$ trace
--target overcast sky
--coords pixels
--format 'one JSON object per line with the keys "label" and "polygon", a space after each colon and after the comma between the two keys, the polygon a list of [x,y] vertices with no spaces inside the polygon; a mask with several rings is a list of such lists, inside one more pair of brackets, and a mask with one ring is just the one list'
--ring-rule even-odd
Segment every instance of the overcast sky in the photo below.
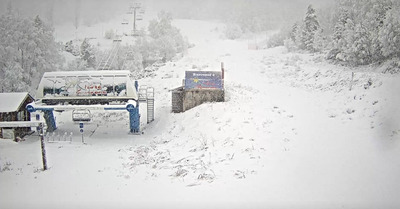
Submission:
{"label": "overcast sky", "polygon": [[[327,4],[331,4],[335,1],[323,0],[282,0],[278,1],[272,0],[141,0],[146,10],[155,12],[165,10],[173,13],[175,18],[214,19],[222,19],[234,12],[242,12],[239,10],[254,10],[254,12],[264,12],[268,17],[282,19],[292,19],[295,17],[303,15],[307,6],[312,3],[316,8],[324,8]],[[39,15],[46,19],[52,19],[53,24],[60,24],[71,21],[74,21],[77,11],[82,23],[90,24],[95,22],[104,21],[117,15],[125,13],[133,0],[119,0],[115,1],[105,0],[0,0],[1,13],[5,13],[9,5],[19,14],[27,16],[34,16]]]}

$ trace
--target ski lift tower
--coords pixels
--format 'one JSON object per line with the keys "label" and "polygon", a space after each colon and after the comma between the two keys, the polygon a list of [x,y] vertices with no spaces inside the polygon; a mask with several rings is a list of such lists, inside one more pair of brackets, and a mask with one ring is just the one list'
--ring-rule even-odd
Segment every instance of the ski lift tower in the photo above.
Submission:
{"label": "ski lift tower", "polygon": [[138,2],[134,2],[133,6],[130,7],[131,11],[133,11],[134,20],[133,23],[133,35],[137,34],[136,33],[136,26],[137,14],[137,10],[142,8],[141,5],[142,4]]}

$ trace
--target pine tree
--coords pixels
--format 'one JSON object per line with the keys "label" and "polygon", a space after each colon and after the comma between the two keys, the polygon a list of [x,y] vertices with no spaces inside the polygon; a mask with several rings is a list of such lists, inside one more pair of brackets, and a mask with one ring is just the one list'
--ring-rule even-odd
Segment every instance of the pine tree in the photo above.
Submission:
{"label": "pine tree", "polygon": [[334,28],[334,32],[332,37],[333,43],[334,41],[334,46],[333,46],[335,49],[342,50],[343,46],[345,45],[344,40],[345,42],[344,33],[346,29],[346,25],[350,17],[349,16],[348,10],[345,8],[341,7],[339,11],[339,18],[336,23]]}
{"label": "pine tree", "polygon": [[81,45],[80,50],[81,48],[81,59],[87,62],[85,66],[88,68],[95,68],[96,61],[93,47],[90,44],[88,39],[86,38],[85,38]]}
{"label": "pine tree", "polygon": [[400,43],[400,11],[397,9],[393,8],[387,12],[385,20],[383,22],[382,28],[379,32],[379,39],[382,45],[381,52],[382,50],[382,55],[387,59],[392,59],[390,58],[396,57],[400,58],[400,47],[399,49]]}
{"label": "pine tree", "polygon": [[313,46],[312,46],[315,52],[320,52],[324,50],[325,46],[325,39],[323,35],[323,31],[322,29],[318,29],[314,34],[313,41],[314,39],[313,44]]}
{"label": "pine tree", "polygon": [[369,36],[367,28],[365,27],[361,24],[357,24],[355,28],[354,41],[351,46],[351,52],[350,56],[353,63],[357,65],[362,65],[371,63],[372,58],[371,55],[370,44],[371,46],[371,40]]}
{"label": "pine tree", "polygon": [[369,46],[370,56],[370,62],[366,64],[373,62],[378,62],[383,59],[382,50],[382,44],[379,37],[379,33],[382,29],[386,16],[387,12],[392,6],[391,0],[370,0],[370,4],[365,9],[366,16],[362,21],[362,25],[363,23],[368,31],[370,41]]}
{"label": "pine tree", "polygon": [[296,36],[298,32],[298,31],[300,28],[299,29],[299,24],[296,22],[297,23],[293,24],[290,34],[290,38],[294,43],[296,40]]}
{"label": "pine tree", "polygon": [[315,51],[314,44],[314,40],[315,34],[320,28],[319,22],[318,22],[315,10],[312,6],[313,5],[309,5],[307,10],[305,19],[304,20],[304,25],[302,33],[302,41],[304,49],[309,50],[307,51],[313,52]]}

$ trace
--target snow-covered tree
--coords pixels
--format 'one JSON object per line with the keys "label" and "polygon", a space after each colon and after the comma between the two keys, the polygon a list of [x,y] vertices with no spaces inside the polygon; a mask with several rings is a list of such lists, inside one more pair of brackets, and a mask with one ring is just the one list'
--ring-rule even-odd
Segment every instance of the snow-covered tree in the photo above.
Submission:
{"label": "snow-covered tree", "polygon": [[152,38],[157,39],[161,37],[169,35],[172,33],[174,33],[174,30],[178,30],[176,28],[172,26],[172,14],[164,11],[160,11],[162,12],[158,13],[157,19],[153,20],[149,23],[148,30]]}
{"label": "snow-covered tree", "polygon": [[243,33],[242,30],[239,25],[231,23],[227,23],[225,28],[224,31],[224,35],[225,33],[226,38],[233,40],[241,37]]}
{"label": "snow-covered tree", "polygon": [[306,16],[304,20],[304,26],[302,29],[302,44],[304,44],[304,49],[313,52],[315,51],[314,44],[314,40],[315,34],[319,29],[320,31],[320,26],[317,18],[315,10],[312,6],[313,5],[309,5],[307,9]]}
{"label": "snow-covered tree", "polygon": [[75,41],[71,40],[67,42],[66,42],[64,46],[64,49],[65,51],[70,53],[75,56],[80,56],[80,43],[76,43],[79,41]]}
{"label": "snow-covered tree", "polygon": [[345,44],[346,46],[345,40],[344,33],[346,29],[346,25],[350,17],[349,18],[349,14],[346,8],[341,7],[339,10],[339,17],[334,27],[333,35],[332,36],[333,44],[333,48],[336,49],[342,49]]}
{"label": "snow-covered tree", "polygon": [[[55,70],[62,64],[63,60],[59,53],[60,46],[55,42],[53,34],[53,29],[42,21],[38,15],[33,19],[24,18],[18,15],[12,14],[0,16],[0,50],[0,70],[0,79],[3,83],[6,79],[5,75],[11,71],[20,71],[22,68],[22,78],[16,82],[23,86],[29,86],[30,88],[23,90],[28,91],[33,91],[36,87],[43,72]],[[15,87],[6,88],[5,86],[4,91],[14,91]]]}
{"label": "snow-covered tree", "polygon": [[349,47],[347,55],[349,56],[351,62],[358,65],[360,64],[362,65],[371,63],[371,58],[372,60],[371,54],[372,54],[370,49],[371,41],[367,28],[365,27],[361,24],[356,24],[354,31],[353,42],[349,42]]}
{"label": "snow-covered tree", "polygon": [[144,77],[143,59],[142,55],[139,50],[136,46],[128,46],[124,47],[120,50],[123,55],[119,57],[123,57],[123,59],[119,60],[121,66],[120,69],[124,70],[128,70],[131,72],[135,79],[139,79]]}
{"label": "snow-covered tree", "polygon": [[300,28],[299,23],[295,22],[297,23],[293,24],[293,25],[290,32],[290,39],[294,42],[296,41],[296,37]]}
{"label": "snow-covered tree", "polygon": [[87,70],[86,66],[86,62],[81,59],[82,58],[75,58],[77,59],[72,60],[67,63],[67,68],[66,66],[65,70],[70,71],[83,71]]}
{"label": "snow-covered tree", "polygon": [[95,54],[93,46],[89,43],[89,39],[85,38],[81,45],[80,49],[80,53],[81,59],[85,61],[86,63],[85,67],[86,66],[88,68],[95,68],[96,62]]}
{"label": "snow-covered tree", "polygon": [[290,41],[288,40],[285,41],[285,45],[290,48],[290,50],[300,49],[301,50],[306,50],[312,52],[322,51],[325,46],[325,40],[323,35],[323,31],[319,24],[316,13],[315,9],[310,4],[307,9],[306,15],[302,22],[298,22],[293,25],[289,33],[289,37]]}
{"label": "snow-covered tree", "polygon": [[303,38],[304,22],[300,22],[302,23],[295,23],[292,28],[291,34],[290,35],[292,40],[294,44],[297,49],[305,49],[305,43],[302,41],[304,40]]}
{"label": "snow-covered tree", "polygon": [[[333,44],[330,58],[346,62],[355,65],[361,65],[370,64],[376,62],[381,62],[385,60],[384,46],[389,46],[392,41],[389,34],[391,33],[389,28],[393,28],[393,20],[390,16],[390,11],[397,11],[399,8],[392,10],[396,6],[392,0],[340,0],[338,5],[337,20],[334,28],[334,32],[332,36]],[[386,41],[388,39],[391,41]]]}
{"label": "snow-covered tree", "polygon": [[26,91],[29,89],[29,85],[25,82],[20,82],[24,80],[25,74],[24,70],[21,67],[19,63],[15,63],[15,64],[11,69],[7,69],[5,72],[2,83],[2,89],[6,91],[7,92],[21,92]]}
{"label": "snow-covered tree", "polygon": [[323,30],[322,29],[318,29],[314,34],[313,40],[313,44],[312,47],[315,52],[320,52],[324,50],[326,46],[325,39],[323,34]]}
{"label": "snow-covered tree", "polygon": [[[177,53],[184,51],[185,45],[185,41],[178,28],[174,27],[172,24],[172,18],[171,14],[163,11],[158,14],[158,20],[152,20],[149,25],[148,30],[152,39],[152,43],[150,43],[152,49],[155,49],[156,56],[160,57],[164,62],[170,60],[175,57]],[[148,43],[145,38],[143,43]]]}
{"label": "snow-covered tree", "polygon": [[392,8],[394,9],[391,9],[387,12],[386,17],[383,22],[382,28],[379,32],[379,41],[381,42],[382,46],[381,51],[382,49],[382,55],[387,58],[390,59],[394,57],[400,58],[400,11],[397,9]]}

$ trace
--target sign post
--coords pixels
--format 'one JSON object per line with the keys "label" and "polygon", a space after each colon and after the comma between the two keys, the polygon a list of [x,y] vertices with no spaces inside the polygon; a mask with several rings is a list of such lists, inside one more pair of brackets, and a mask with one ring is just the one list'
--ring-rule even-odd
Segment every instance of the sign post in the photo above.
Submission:
{"label": "sign post", "polygon": [[43,165],[43,169],[44,171],[48,169],[47,164],[47,160],[45,147],[44,134],[44,124],[43,122],[35,121],[10,121],[6,122],[0,122],[0,128],[10,128],[25,127],[23,128],[30,127],[37,127],[37,130],[39,134],[39,136],[41,147],[42,161]]}
{"label": "sign post", "polygon": [[39,126],[39,132],[41,144],[42,158],[43,166],[43,170],[47,170],[47,162],[45,146],[43,126],[43,123],[40,123]]}
{"label": "sign post", "polygon": [[82,143],[85,144],[84,139],[84,132],[83,127],[84,129],[84,125],[81,121],[79,124],[81,136],[82,136]]}

